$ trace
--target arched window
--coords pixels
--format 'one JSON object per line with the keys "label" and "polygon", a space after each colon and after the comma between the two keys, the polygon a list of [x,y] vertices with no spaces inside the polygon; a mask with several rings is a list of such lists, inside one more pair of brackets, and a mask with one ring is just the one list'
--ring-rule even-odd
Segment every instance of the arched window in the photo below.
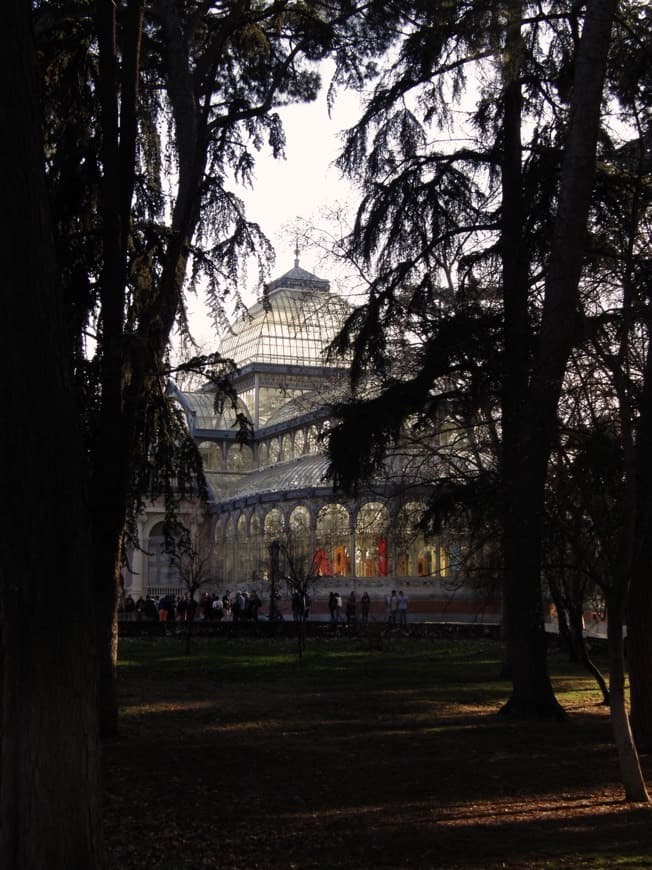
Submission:
{"label": "arched window", "polygon": [[318,452],[318,432],[316,427],[310,426],[306,432],[306,437],[305,452],[309,454],[313,454]]}
{"label": "arched window", "polygon": [[287,548],[289,568],[296,579],[305,579],[314,572],[314,568],[310,543],[310,515],[308,509],[302,506],[297,506],[290,515],[288,525]]}
{"label": "arched window", "polygon": [[235,525],[233,517],[230,517],[227,522],[225,531],[224,546],[224,569],[225,579],[228,583],[232,583],[235,579],[234,570],[234,553],[235,531]]}
{"label": "arched window", "polygon": [[420,502],[410,502],[403,506],[399,512],[396,525],[397,573],[400,576],[431,578],[446,576],[448,569],[445,551],[437,539],[426,535],[417,527],[425,511],[425,505]]}
{"label": "arched window", "polygon": [[388,535],[389,523],[389,513],[387,507],[379,502],[370,502],[361,506],[357,514],[356,527],[356,576],[386,576],[389,572]]}
{"label": "arched window", "polygon": [[197,446],[201,457],[203,466],[205,471],[218,471],[223,469],[223,462],[222,451],[220,445],[211,441],[203,441]]}
{"label": "arched window", "polygon": [[263,577],[265,568],[264,545],[262,529],[260,519],[255,514],[251,517],[249,529],[249,546],[251,557],[251,580],[254,585],[260,581]]}
{"label": "arched window", "polygon": [[227,470],[237,472],[248,471],[253,468],[253,453],[250,446],[243,444],[233,444],[229,446],[227,457]]}
{"label": "arched window", "polygon": [[289,461],[292,457],[292,446],[291,437],[288,433],[287,435],[283,436],[281,440],[280,459],[282,461]]}
{"label": "arched window", "polygon": [[238,520],[236,528],[236,581],[239,586],[246,586],[250,576],[250,571],[249,546],[247,522],[245,515],[241,514]]}
{"label": "arched window", "polygon": [[266,543],[271,543],[272,540],[281,538],[284,534],[285,526],[283,515],[279,508],[271,508],[264,517],[264,537]]}
{"label": "arched window", "polygon": [[264,557],[266,566],[265,571],[266,579],[269,579],[271,575],[271,564],[270,549],[274,542],[278,542],[279,546],[279,570],[281,575],[285,574],[286,569],[284,553],[285,553],[285,524],[282,512],[277,508],[273,508],[265,515],[264,524]]}
{"label": "arched window", "polygon": [[345,507],[339,504],[329,504],[322,508],[317,517],[315,537],[315,544],[316,548],[314,556],[316,576],[350,576],[350,533],[349,514]]}
{"label": "arched window", "polygon": [[221,579],[224,577],[225,568],[224,561],[225,548],[224,547],[224,525],[221,519],[216,522],[214,537],[215,561],[217,577]]}
{"label": "arched window", "polygon": [[268,461],[270,465],[275,463],[279,461],[280,457],[281,449],[279,439],[275,438],[269,442],[269,452]]}
{"label": "arched window", "polygon": [[178,594],[183,592],[184,586],[179,570],[173,559],[173,553],[168,545],[174,542],[166,541],[165,532],[165,524],[161,522],[155,525],[150,532],[147,544],[147,592],[152,596],[162,595],[167,593]]}
{"label": "arched window", "polygon": [[294,456],[297,457],[303,455],[306,441],[305,432],[302,430],[298,430],[294,436]]}

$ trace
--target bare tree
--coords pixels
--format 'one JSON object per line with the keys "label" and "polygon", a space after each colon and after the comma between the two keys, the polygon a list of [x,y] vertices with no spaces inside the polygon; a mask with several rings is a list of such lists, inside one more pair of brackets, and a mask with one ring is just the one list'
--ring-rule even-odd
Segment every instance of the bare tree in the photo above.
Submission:
{"label": "bare tree", "polygon": [[170,565],[176,568],[179,577],[185,587],[188,598],[188,606],[186,611],[185,628],[184,634],[186,655],[190,655],[195,612],[197,604],[195,600],[195,595],[200,589],[213,581],[210,553],[201,544],[199,534],[195,525],[192,531],[179,521],[173,521],[166,531],[166,548],[170,555]]}

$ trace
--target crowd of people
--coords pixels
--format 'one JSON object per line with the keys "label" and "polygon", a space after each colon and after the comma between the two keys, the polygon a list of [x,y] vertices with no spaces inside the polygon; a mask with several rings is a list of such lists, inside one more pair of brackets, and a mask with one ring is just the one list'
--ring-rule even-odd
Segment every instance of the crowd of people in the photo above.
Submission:
{"label": "crowd of people", "polygon": [[188,594],[180,595],[167,594],[156,598],[149,595],[136,599],[130,594],[126,595],[121,609],[128,618],[165,622],[203,620],[222,620],[230,617],[234,622],[245,621],[257,621],[262,601],[256,591],[246,592],[239,591],[233,595],[228,589],[223,595],[205,592],[201,595],[198,601]]}
{"label": "crowd of people", "polygon": [[[141,596],[136,600],[130,593],[125,596],[120,609],[129,619],[169,622],[181,622],[198,620],[216,620],[231,619],[235,622],[257,621],[263,602],[256,591],[232,593],[228,590],[223,594],[204,592],[198,600],[188,594],[182,595],[165,594],[159,597]],[[369,592],[365,590],[359,597],[354,590],[344,599],[340,593],[331,591],[328,597],[328,609],[331,623],[353,625],[368,622],[372,608]],[[392,590],[385,598],[385,619],[389,626],[405,626],[407,622],[409,599],[403,591]],[[312,601],[308,594],[296,592],[290,597],[293,620],[306,619],[310,617]],[[275,608],[274,613],[278,618],[282,618],[279,608]]]}

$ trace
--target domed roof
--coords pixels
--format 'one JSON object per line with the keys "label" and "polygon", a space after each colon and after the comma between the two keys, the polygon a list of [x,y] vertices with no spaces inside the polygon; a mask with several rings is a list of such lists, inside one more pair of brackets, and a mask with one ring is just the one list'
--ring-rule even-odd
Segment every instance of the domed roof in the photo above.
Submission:
{"label": "domed roof", "polygon": [[348,303],[342,298],[330,292],[330,283],[300,267],[297,257],[294,268],[269,284],[264,298],[249,309],[247,313],[233,323],[221,342],[220,352],[223,357],[233,360],[239,368],[255,363],[308,366],[323,366],[328,364],[325,358],[325,349],[337,333],[349,311]]}
{"label": "domed roof", "polygon": [[291,288],[321,290],[326,292],[330,292],[330,283],[327,279],[322,279],[311,273],[299,266],[299,261],[296,257],[294,267],[282,276],[270,282],[267,286],[268,295],[272,295],[276,290]]}

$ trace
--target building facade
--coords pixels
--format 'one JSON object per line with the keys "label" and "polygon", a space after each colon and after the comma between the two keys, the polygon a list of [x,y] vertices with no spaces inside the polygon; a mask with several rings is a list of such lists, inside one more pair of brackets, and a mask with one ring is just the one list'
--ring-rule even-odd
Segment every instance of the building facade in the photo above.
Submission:
{"label": "building facade", "polygon": [[[397,477],[378,481],[355,499],[336,492],[329,480],[321,436],[329,424],[329,405],[347,394],[347,367],[339,360],[329,358],[327,349],[350,309],[346,301],[331,291],[329,283],[300,267],[297,257],[294,268],[268,285],[266,297],[233,323],[222,340],[219,352],[238,366],[233,382],[237,397],[236,407],[216,408],[213,387],[184,392],[171,384],[172,396],[183,411],[202,458],[210,493],[207,505],[183,504],[179,515],[199,548],[210,556],[211,587],[219,591],[256,590],[264,601],[269,593],[271,544],[281,542],[281,575],[299,571],[312,577],[313,614],[324,613],[329,592],[370,594],[374,618],[383,618],[384,599],[393,588],[409,594],[411,616],[454,619],[495,618],[496,602],[479,598],[459,574],[464,540],[458,536],[425,536],[418,527],[428,496],[428,480],[397,484]],[[134,552],[125,584],[133,596],[183,593],[183,585],[165,550],[161,510],[150,504],[139,520],[142,551]],[[238,439],[238,422],[245,418],[250,433],[245,444]]]}

